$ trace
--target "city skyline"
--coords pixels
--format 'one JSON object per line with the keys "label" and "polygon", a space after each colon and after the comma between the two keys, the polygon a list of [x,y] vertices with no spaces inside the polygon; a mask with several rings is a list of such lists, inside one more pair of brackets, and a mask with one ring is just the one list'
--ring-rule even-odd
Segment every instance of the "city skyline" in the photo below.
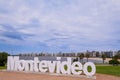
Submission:
{"label": "city skyline", "polygon": [[36,52],[76,52],[90,50],[100,51],[113,50],[120,50],[120,19],[120,0],[91,0],[87,1],[83,0],[28,0],[30,1],[24,0],[0,0],[0,51],[6,51],[11,53],[15,53]]}

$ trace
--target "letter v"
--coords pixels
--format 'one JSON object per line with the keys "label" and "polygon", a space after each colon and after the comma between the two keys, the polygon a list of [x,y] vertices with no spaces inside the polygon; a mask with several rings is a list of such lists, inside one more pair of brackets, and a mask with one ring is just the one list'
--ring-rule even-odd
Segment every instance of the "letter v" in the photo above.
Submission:
{"label": "letter v", "polygon": [[52,61],[48,61],[48,68],[50,73],[54,73],[56,64],[56,61],[50,62]]}

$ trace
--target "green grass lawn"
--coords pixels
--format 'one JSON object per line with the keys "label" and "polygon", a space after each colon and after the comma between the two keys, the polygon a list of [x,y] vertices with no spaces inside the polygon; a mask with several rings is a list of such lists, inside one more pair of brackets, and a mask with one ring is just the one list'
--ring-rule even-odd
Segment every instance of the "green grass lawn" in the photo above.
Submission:
{"label": "green grass lawn", "polygon": [[96,66],[96,73],[107,74],[111,75],[118,76],[120,77],[120,66]]}
{"label": "green grass lawn", "polygon": [[[116,66],[108,65],[104,64],[106,65],[96,65],[96,73],[105,74],[116,76],[119,76],[120,78],[120,66]],[[91,71],[91,67],[88,67],[88,71],[90,72]],[[67,67],[67,66],[64,67],[66,71]]]}
{"label": "green grass lawn", "polygon": [[6,67],[4,66],[0,66],[0,70],[6,69]]}

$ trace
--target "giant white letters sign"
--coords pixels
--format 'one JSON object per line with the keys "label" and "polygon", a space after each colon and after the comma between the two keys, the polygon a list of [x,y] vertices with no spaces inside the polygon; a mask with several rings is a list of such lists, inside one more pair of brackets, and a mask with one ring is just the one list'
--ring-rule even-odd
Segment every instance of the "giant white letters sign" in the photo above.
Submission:
{"label": "giant white letters sign", "polygon": [[[43,60],[39,61],[38,57],[34,57],[34,60],[21,60],[20,61],[19,56],[13,56],[15,57],[11,56],[8,56],[7,66],[7,70],[16,71],[26,71],[39,72],[43,72],[58,73],[66,74],[81,75],[83,73],[88,76],[93,76],[95,74],[96,70],[96,69],[95,65],[91,62],[87,62],[83,65],[79,62],[72,62],[72,60],[69,56],[67,59],[67,61],[59,61],[62,59],[59,57],[57,57],[55,61],[51,61]],[[91,67],[91,71],[89,73],[88,69],[88,65],[89,66]]]}

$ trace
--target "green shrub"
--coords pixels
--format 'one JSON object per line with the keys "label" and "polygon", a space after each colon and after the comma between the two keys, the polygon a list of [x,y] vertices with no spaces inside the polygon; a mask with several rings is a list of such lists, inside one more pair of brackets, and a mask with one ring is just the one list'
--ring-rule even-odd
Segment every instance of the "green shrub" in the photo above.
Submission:
{"label": "green shrub", "polygon": [[111,60],[110,59],[109,64],[116,65],[120,64],[120,62],[117,60]]}

